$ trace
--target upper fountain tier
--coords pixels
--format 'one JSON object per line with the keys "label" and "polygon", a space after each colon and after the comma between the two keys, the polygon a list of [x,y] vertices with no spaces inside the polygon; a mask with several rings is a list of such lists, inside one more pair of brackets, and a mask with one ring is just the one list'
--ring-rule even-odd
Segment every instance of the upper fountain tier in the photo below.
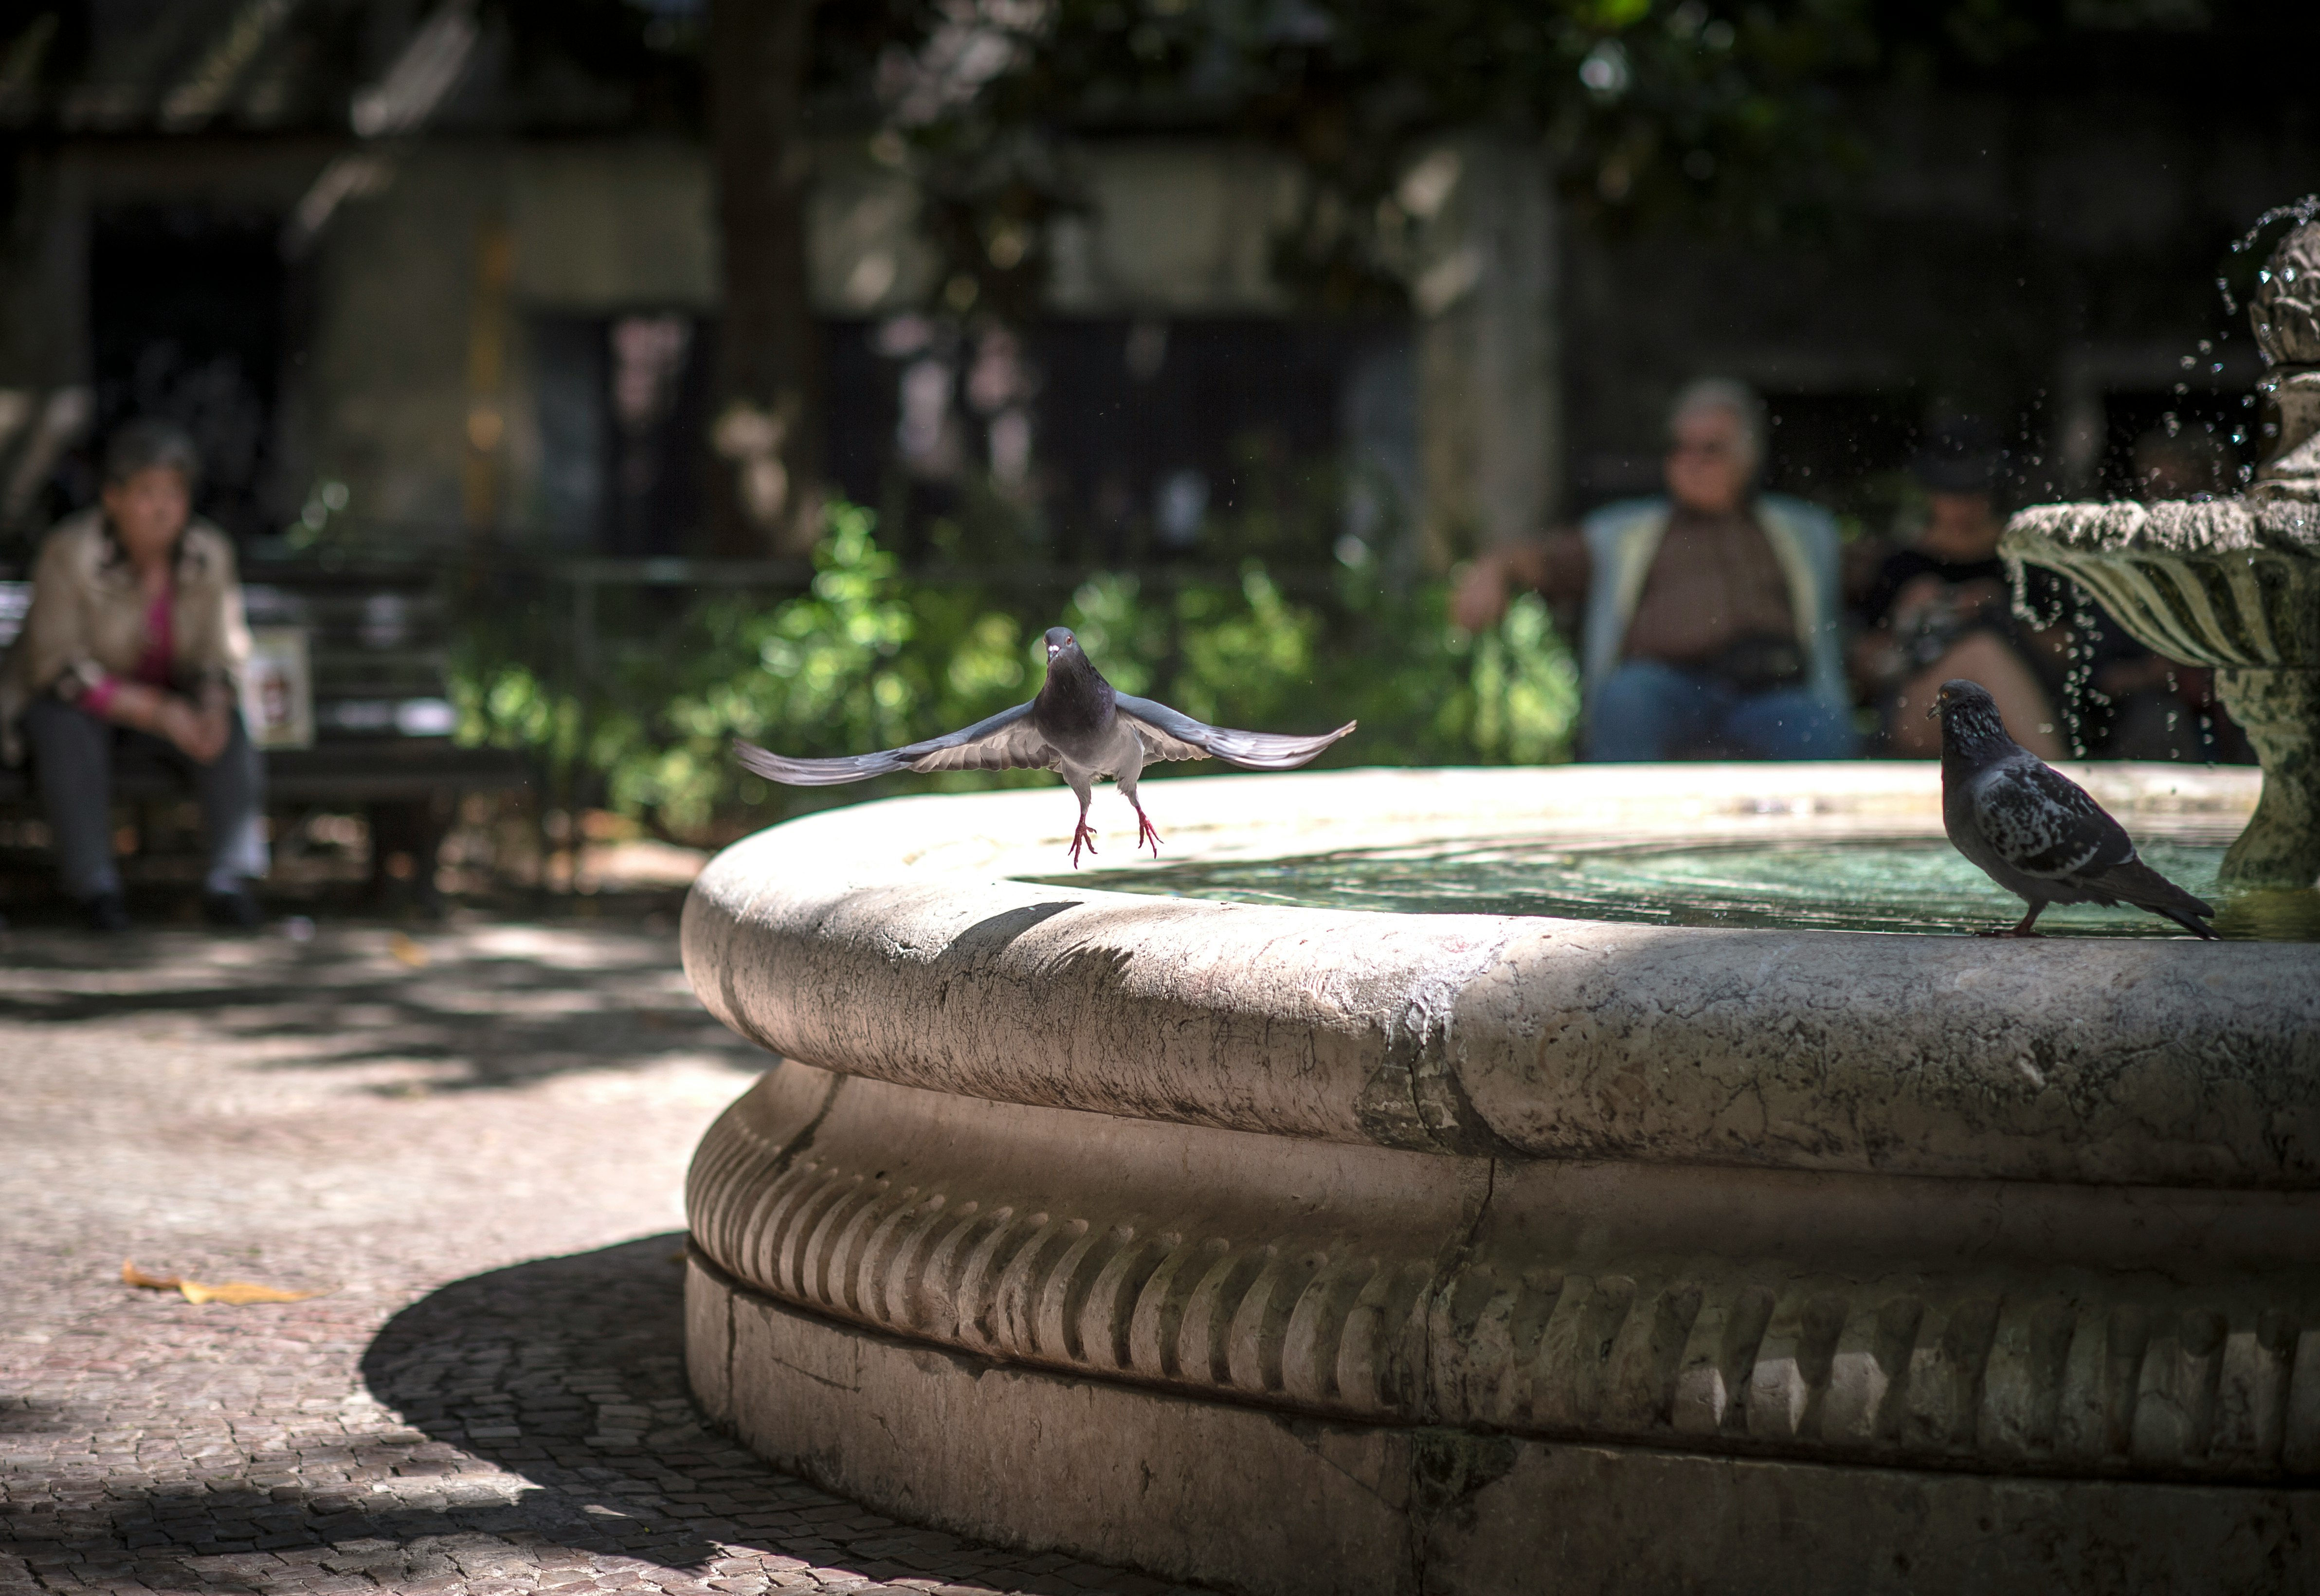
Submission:
{"label": "upper fountain tier", "polygon": [[2259,481],[2248,495],[2211,501],[2059,504],[2029,508],[2012,517],[2002,546],[2007,555],[2061,571],[2088,588],[2136,639],[2165,657],[2189,665],[2320,671],[2320,503],[2260,489],[2284,485]]}
{"label": "upper fountain tier", "polygon": [[[2244,496],[2216,501],[2040,506],[2020,513],[2008,530],[2008,547],[2017,556],[2065,570],[2094,589],[2131,630],[2158,651],[2192,664],[2320,669],[2320,615],[2308,562],[2320,553],[2320,222],[2307,222],[2285,239],[2261,273],[2250,313],[2255,339],[2270,369],[2257,387],[2267,409],[2271,448]],[[2187,559],[2208,568],[2195,572],[2180,566]]]}
{"label": "upper fountain tier", "polygon": [[2218,684],[2225,703],[2249,735],[2266,772],[2265,798],[2224,866],[2225,878],[2241,884],[2306,887],[2320,875],[2320,222],[2306,221],[2284,239],[2260,275],[2250,319],[2269,369],[2256,388],[2264,408],[2267,452],[2245,494],[2227,499],[2145,505],[2127,503],[2051,505],[2025,510],[2011,520],[2001,548],[2009,557],[2057,569],[2088,588],[2127,632],[2167,658],[2223,668]]}

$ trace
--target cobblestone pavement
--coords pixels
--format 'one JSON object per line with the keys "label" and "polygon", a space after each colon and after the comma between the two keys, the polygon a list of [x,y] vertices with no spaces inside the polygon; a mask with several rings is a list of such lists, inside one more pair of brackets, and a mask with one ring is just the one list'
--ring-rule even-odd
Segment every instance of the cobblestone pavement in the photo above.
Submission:
{"label": "cobblestone pavement", "polygon": [[[700,1013],[676,973],[671,932],[472,925],[409,939],[378,927],[226,942],[164,931],[105,944],[67,932],[15,933],[0,946],[0,1596],[39,1591],[399,1592],[883,1591],[1163,1591],[1162,1582],[1050,1556],[1002,1552],[896,1523],[771,1469],[702,1428],[682,1382],[679,1251],[684,1161],[706,1122],[747,1084],[757,1056]],[[122,1285],[123,1257],[150,1271],[329,1291],[306,1302],[234,1308]]]}

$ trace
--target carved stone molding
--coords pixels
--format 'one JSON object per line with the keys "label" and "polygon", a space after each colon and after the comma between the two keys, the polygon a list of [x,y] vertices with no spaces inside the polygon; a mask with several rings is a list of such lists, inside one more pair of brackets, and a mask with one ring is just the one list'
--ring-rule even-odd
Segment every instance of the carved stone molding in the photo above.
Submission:
{"label": "carved stone molding", "polygon": [[2275,366],[2320,366],[2320,223],[2306,223],[2286,234],[2262,268],[2250,306],[2250,321],[2258,345],[2267,362]]}
{"label": "carved stone molding", "polygon": [[[990,1360],[1338,1419],[1837,1461],[2087,1475],[2279,1480],[2320,1473],[2320,1201],[2198,1193],[2044,1194],[1966,1184],[1724,1170],[1637,1171],[1291,1144],[1236,1133],[959,1100],[785,1064],[770,1074],[703,1141],[687,1197],[695,1244],[719,1269],[752,1290],[820,1313]],[[2200,1256],[2219,1234],[2235,1256]]]}
{"label": "carved stone molding", "polygon": [[2250,496],[2320,504],[2320,223],[2307,222],[2285,236],[2261,270],[2249,311],[2255,339],[2270,369],[2258,385],[2272,433]]}

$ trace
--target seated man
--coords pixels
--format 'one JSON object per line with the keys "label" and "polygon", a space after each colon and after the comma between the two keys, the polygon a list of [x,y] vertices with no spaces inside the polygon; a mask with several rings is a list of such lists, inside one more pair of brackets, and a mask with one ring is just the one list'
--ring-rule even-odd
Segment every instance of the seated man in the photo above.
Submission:
{"label": "seated man", "polygon": [[113,437],[106,452],[100,506],[66,518],[44,540],[34,568],[31,610],[0,676],[0,725],[12,762],[18,755],[18,726],[31,742],[37,781],[66,891],[82,902],[95,929],[117,932],[129,925],[121,877],[111,851],[110,794],[115,760],[159,760],[189,779],[199,799],[209,852],[204,905],[213,922],[249,929],[261,919],[247,882],[266,873],[260,758],[246,734],[235,702],[234,681],[250,652],[231,544],[218,530],[189,514],[199,463],[190,440],[171,426],[136,422]]}
{"label": "seated man", "polygon": [[1475,559],[1453,598],[1452,619],[1470,630],[1492,624],[1504,611],[1510,585],[1519,582],[1556,599],[1583,598],[1584,758],[1601,761],[1645,761],[1691,756],[1790,759],[1850,757],[1856,749],[1836,625],[1838,538],[1830,517],[1801,501],[1752,493],[1764,435],[1759,402],[1741,385],[1710,378],[1687,385],[1670,410],[1665,498],[1612,504],[1586,518],[1579,531],[1494,549]]}
{"label": "seated man", "polygon": [[2016,613],[2010,576],[1998,551],[2005,522],[1997,504],[2006,452],[1996,430],[1962,419],[1939,428],[1912,462],[1912,470],[1927,494],[1931,515],[1913,544],[1889,555],[1862,606],[1865,630],[1855,647],[1855,665],[1883,714],[1884,751],[1898,757],[1937,757],[1941,750],[1941,724],[1926,716],[1942,682],[1961,676],[1980,683],[1995,697],[2008,730],[2024,747],[2049,761],[2070,757],[2061,708],[2070,631],[2061,621],[2071,604],[2063,580],[2039,567],[2025,567],[2025,596],[2032,609],[2057,623],[2035,627]]}

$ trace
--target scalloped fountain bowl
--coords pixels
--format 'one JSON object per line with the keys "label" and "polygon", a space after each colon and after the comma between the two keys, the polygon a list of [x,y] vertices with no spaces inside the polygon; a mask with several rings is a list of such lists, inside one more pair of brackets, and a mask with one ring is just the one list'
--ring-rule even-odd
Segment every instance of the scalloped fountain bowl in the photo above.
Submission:
{"label": "scalloped fountain bowl", "polygon": [[[2320,986],[2308,945],[2095,935],[2029,942],[1791,927],[1762,900],[1763,860],[1796,847],[1918,850],[1939,831],[1934,766],[1848,765],[1339,773],[1170,781],[1146,789],[1168,857],[1056,883],[1072,803],[1061,791],[900,799],[793,821],[720,854],[687,902],[684,960],[704,1003],[781,1057],[704,1138],[691,1175],[687,1359],[699,1400],[757,1453],[902,1518],[1249,1592],[2292,1589],[2320,1571]],[[1716,889],[1772,920],[1590,920],[1559,884],[1561,915],[1495,911],[1554,860],[1678,857],[1755,859]],[[2253,806],[2253,774],[2112,766],[2077,773],[2137,834],[2210,850]],[[1164,895],[1196,891],[1389,903],[1361,909]]]}
{"label": "scalloped fountain bowl", "polygon": [[2283,496],[2256,496],[2202,502],[2050,505],[2022,511],[2010,521],[2003,545],[2007,554],[2057,570],[2088,588],[2135,639],[2170,660],[2217,668],[2220,695],[2255,746],[2267,777],[2261,801],[2222,866],[2225,880],[2253,885],[2309,887],[2320,875],[2320,503]]}

